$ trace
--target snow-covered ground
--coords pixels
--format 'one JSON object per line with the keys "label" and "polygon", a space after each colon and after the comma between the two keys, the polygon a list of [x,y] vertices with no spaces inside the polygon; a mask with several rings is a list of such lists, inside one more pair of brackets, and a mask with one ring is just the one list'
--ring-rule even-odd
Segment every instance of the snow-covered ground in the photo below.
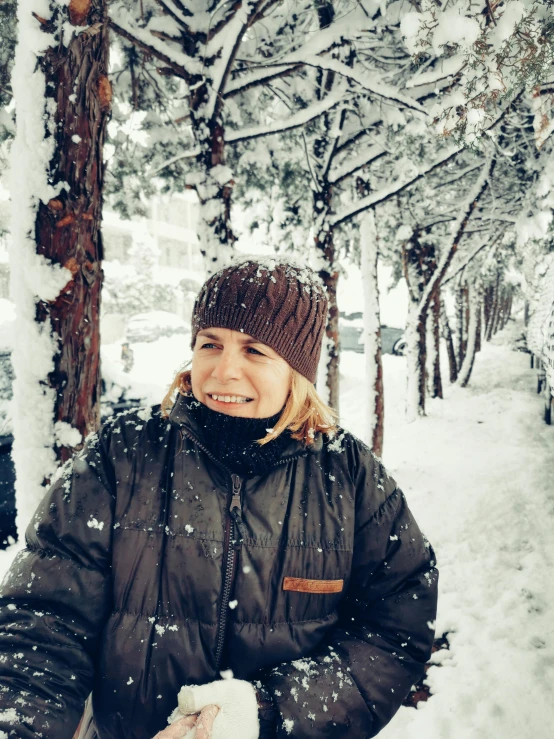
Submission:
{"label": "snow-covered ground", "polygon": [[[446,400],[431,402],[428,416],[408,425],[404,419],[405,359],[389,355],[384,356],[386,420],[384,462],[406,493],[416,518],[436,549],[441,575],[437,635],[447,632],[451,650],[436,652],[427,678],[434,696],[416,710],[404,707],[380,736],[386,739],[545,739],[554,736],[554,642],[553,529],[554,517],[554,428],[543,425],[541,400],[535,393],[535,373],[529,369],[529,356],[512,350],[512,343],[523,327],[512,324],[479,353],[469,389],[448,388]],[[342,422],[351,431],[363,435],[363,354],[345,353],[342,357]],[[156,386],[165,393],[175,355],[175,348],[163,357],[164,376],[150,378],[152,394]],[[6,569],[16,547],[0,554],[0,573]]]}
{"label": "snow-covered ground", "polygon": [[[440,572],[440,588],[437,636],[447,632],[451,650],[436,652],[427,679],[434,696],[416,710],[404,707],[380,736],[386,739],[546,739],[554,736],[554,586],[553,582],[554,544],[554,428],[543,425],[543,402],[535,393],[535,373],[529,369],[529,355],[511,350],[511,340],[521,332],[521,326],[511,324],[479,353],[469,389],[450,388],[444,401],[433,401],[427,417],[408,425],[402,421],[404,359],[385,356],[386,431],[384,461],[405,492],[418,521],[436,549]],[[354,430],[364,428],[358,402],[362,361],[357,355],[349,360],[344,400],[344,423]]]}

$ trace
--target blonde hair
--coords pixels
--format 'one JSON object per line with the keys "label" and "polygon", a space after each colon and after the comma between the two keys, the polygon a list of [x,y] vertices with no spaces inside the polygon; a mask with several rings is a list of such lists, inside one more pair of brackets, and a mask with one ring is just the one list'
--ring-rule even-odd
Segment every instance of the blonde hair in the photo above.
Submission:
{"label": "blonde hair", "polygon": [[[337,414],[333,409],[326,405],[317,392],[313,384],[305,377],[293,369],[289,394],[282,413],[274,428],[263,438],[257,441],[261,445],[266,444],[280,435],[286,428],[290,431],[293,439],[301,441],[307,446],[313,444],[317,432],[333,435],[337,430]],[[162,415],[167,418],[175,401],[174,394],[176,393],[186,396],[192,396],[191,373],[190,369],[178,372],[161,403]]]}

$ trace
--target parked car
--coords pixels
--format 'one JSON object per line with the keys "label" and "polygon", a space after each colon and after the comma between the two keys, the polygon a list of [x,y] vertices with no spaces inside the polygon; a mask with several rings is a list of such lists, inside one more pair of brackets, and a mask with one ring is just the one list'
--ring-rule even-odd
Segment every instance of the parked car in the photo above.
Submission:
{"label": "parked car", "polygon": [[[362,341],[363,327],[363,314],[359,312],[349,314],[339,313],[339,332],[342,351],[353,351],[359,353],[364,353],[364,346]],[[397,355],[403,355],[405,351],[406,345],[403,329],[381,325],[381,337],[382,353],[387,353]]]}

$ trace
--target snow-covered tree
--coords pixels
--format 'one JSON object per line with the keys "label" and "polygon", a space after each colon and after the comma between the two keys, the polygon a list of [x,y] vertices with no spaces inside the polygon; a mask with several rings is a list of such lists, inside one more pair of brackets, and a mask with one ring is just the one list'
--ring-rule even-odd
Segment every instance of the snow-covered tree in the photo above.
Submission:
{"label": "snow-covered tree", "polygon": [[[161,0],[146,0],[141,6],[122,0],[111,5],[111,26],[122,40],[116,75],[116,98],[145,113],[142,126],[149,136],[147,146],[143,147],[140,173],[129,174],[129,179],[163,179],[173,187],[190,187],[196,190],[200,201],[199,238],[209,273],[223,264],[232,249],[235,238],[230,220],[234,175],[228,163],[227,146],[302,126],[337,105],[339,97],[306,105],[302,99],[294,100],[292,107],[276,105],[274,94],[269,105],[267,91],[278,79],[288,78],[294,86],[305,76],[305,69],[327,68],[330,49],[364,33],[352,21],[364,3],[337,0],[338,12],[331,25],[317,34],[319,3],[301,0],[292,7],[275,0],[258,0],[245,3],[232,3]],[[129,164],[120,157],[111,165],[125,169]],[[121,126],[116,135],[120,143],[125,134]]]}
{"label": "snow-covered tree", "polygon": [[[1,145],[7,138],[11,138],[13,134],[13,120],[6,108],[12,100],[11,76],[16,38],[16,0],[6,0],[0,4],[0,152],[2,151]],[[0,175],[6,164],[5,158],[0,154]]]}
{"label": "snow-covered tree", "polygon": [[412,2],[413,9],[404,15],[401,28],[408,48],[423,67],[434,67],[439,60],[455,74],[455,83],[448,94],[438,100],[433,112],[440,132],[446,135],[452,133],[472,144],[477,143],[485,127],[494,118],[498,103],[524,89],[533,94],[536,104],[537,140],[542,139],[546,127],[552,130],[550,122],[543,119],[546,114],[551,120],[552,101],[549,89],[554,78],[554,26],[553,5],[551,0],[508,0],[502,2],[463,0],[447,0],[440,4],[427,0],[420,3]]}
{"label": "snow-covered tree", "polygon": [[16,492],[20,530],[43,493],[43,483],[53,474],[58,462],[67,459],[86,435],[97,428],[99,421],[99,319],[102,248],[100,232],[103,170],[102,150],[112,91],[108,78],[108,42],[105,1],[60,3],[24,0],[18,4],[18,38],[12,82],[17,121],[16,135],[11,149],[12,247],[10,264],[12,297],[17,307],[16,343],[12,354],[16,379],[14,385],[14,440],[13,453],[17,473]]}

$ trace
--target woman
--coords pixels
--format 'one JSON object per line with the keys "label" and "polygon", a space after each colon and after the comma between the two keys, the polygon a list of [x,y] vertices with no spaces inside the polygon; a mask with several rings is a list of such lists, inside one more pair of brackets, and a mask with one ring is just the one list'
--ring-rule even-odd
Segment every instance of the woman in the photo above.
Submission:
{"label": "woman", "polygon": [[247,260],[214,274],[204,285],[195,304],[192,330],[193,368],[178,375],[161,407],[124,414],[104,426],[54,481],[27,530],[27,547],[16,559],[3,584],[0,614],[0,728],[18,737],[72,737],[90,692],[79,733],[80,739],[181,739],[281,737],[374,737],[390,719],[422,671],[432,646],[437,577],[432,550],[421,534],[398,487],[363,443],[334,425],[334,417],[313,389],[327,310],[325,293],[312,271],[281,263]]}

